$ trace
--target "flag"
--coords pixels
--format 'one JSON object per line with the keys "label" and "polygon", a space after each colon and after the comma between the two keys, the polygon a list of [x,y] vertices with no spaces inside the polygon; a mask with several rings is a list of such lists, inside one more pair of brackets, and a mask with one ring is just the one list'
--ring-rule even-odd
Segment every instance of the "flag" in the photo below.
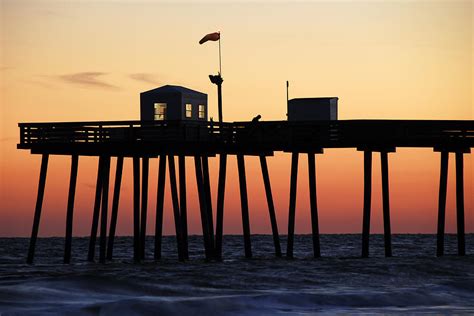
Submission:
{"label": "flag", "polygon": [[202,44],[208,41],[216,41],[220,40],[220,34],[219,32],[215,32],[205,35],[199,42],[199,44]]}

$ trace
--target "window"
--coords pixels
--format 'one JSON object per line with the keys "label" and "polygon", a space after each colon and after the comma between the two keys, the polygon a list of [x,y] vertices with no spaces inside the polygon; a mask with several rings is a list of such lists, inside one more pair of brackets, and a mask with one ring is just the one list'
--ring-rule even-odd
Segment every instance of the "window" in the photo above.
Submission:
{"label": "window", "polygon": [[166,114],[167,104],[165,103],[154,103],[154,120],[165,120],[166,118]]}
{"label": "window", "polygon": [[185,105],[185,117],[187,118],[191,118],[192,116],[192,104],[188,104],[190,103],[186,104]]}
{"label": "window", "polygon": [[199,105],[198,108],[199,109],[198,116],[201,119],[205,119],[206,117],[206,106],[204,105]]}

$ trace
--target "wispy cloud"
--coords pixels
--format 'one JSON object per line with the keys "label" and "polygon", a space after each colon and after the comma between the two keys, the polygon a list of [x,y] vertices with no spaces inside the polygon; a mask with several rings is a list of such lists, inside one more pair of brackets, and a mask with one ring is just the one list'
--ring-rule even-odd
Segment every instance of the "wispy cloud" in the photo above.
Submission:
{"label": "wispy cloud", "polygon": [[101,76],[107,75],[107,73],[99,72],[78,72],[80,73],[75,73],[63,75],[59,76],[59,79],[66,83],[92,87],[98,88],[113,89],[119,89],[119,87],[108,83],[100,79]]}
{"label": "wispy cloud", "polygon": [[134,73],[129,75],[130,78],[135,80],[152,84],[156,85],[159,84],[159,81],[154,74],[148,73]]}

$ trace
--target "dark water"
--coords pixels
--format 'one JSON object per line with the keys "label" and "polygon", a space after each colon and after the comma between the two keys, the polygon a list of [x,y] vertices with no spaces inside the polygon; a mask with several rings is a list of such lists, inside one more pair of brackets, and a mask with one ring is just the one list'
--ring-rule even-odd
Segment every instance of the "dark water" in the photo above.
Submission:
{"label": "dark water", "polygon": [[[466,241],[468,255],[464,257],[454,256],[457,244],[455,236],[446,236],[446,257],[434,258],[436,241],[434,235],[394,235],[393,240],[394,258],[383,258],[383,236],[371,235],[371,259],[360,259],[360,235],[322,235],[321,242],[323,259],[312,259],[311,236],[297,236],[295,242],[295,260],[273,258],[272,236],[252,236],[254,259],[243,259],[242,236],[224,236],[224,261],[219,263],[205,263],[201,236],[190,237],[190,262],[179,263],[176,258],[174,237],[164,237],[163,261],[155,263],[150,260],[138,265],[132,263],[132,239],[128,237],[117,238],[114,261],[105,265],[86,262],[88,238],[73,239],[73,264],[62,265],[64,239],[48,238],[38,240],[35,266],[24,264],[29,239],[22,238],[0,239],[0,314],[103,314],[108,315],[127,314],[186,315],[297,315],[345,313],[463,313],[474,314],[474,235],[470,234]],[[153,239],[149,237],[147,255],[151,259]],[[284,238],[281,246],[286,250]]]}

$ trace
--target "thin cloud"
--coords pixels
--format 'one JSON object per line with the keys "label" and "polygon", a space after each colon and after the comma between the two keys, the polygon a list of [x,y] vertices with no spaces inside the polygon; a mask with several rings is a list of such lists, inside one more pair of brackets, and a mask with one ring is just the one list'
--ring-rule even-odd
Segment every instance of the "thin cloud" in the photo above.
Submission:
{"label": "thin cloud", "polygon": [[79,72],[81,73],[76,73],[63,75],[59,76],[59,79],[66,83],[79,85],[98,88],[113,89],[119,89],[119,87],[110,84],[98,78],[108,73],[100,72]]}
{"label": "thin cloud", "polygon": [[149,73],[134,73],[129,75],[130,78],[139,81],[144,82],[155,85],[159,84],[159,82],[153,74]]}

